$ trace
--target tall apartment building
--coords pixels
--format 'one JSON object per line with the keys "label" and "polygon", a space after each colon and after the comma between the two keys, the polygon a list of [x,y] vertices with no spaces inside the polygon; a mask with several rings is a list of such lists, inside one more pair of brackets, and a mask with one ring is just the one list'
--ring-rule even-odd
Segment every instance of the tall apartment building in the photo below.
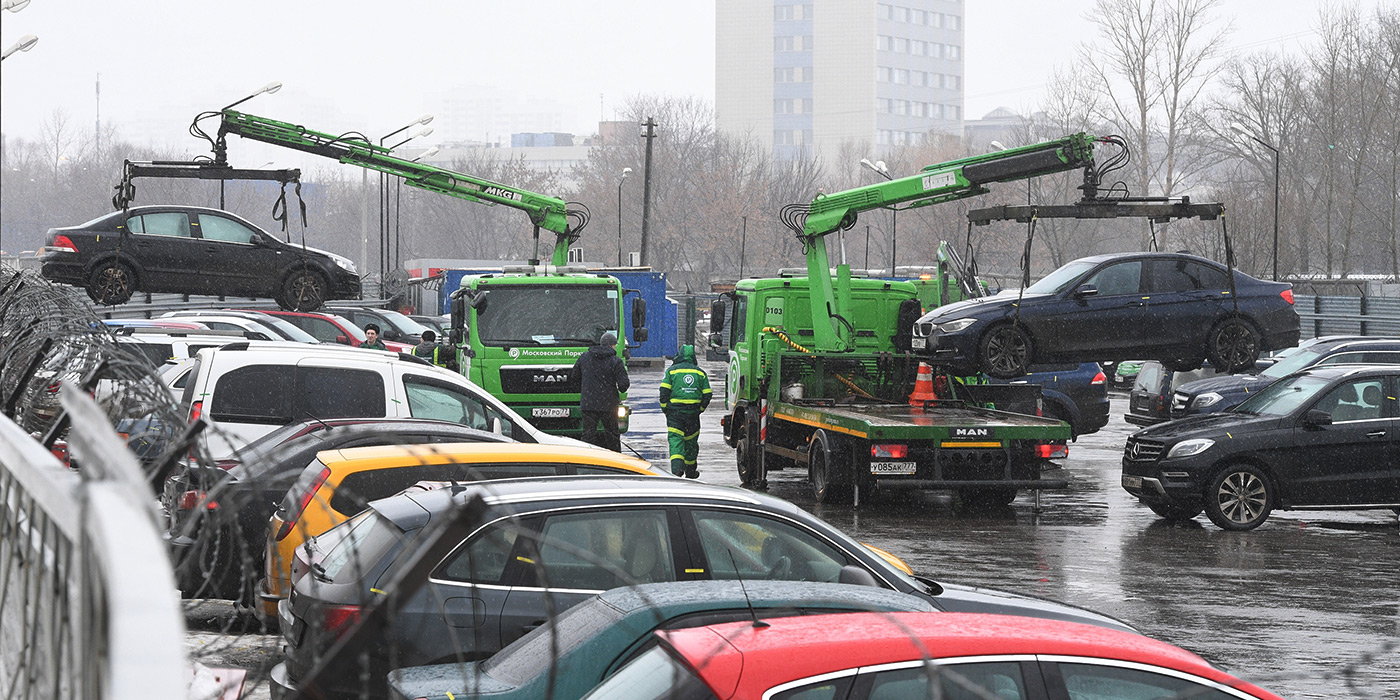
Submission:
{"label": "tall apartment building", "polygon": [[720,132],[754,137],[770,147],[775,158],[791,159],[804,155],[834,155],[844,143],[873,145],[877,151],[924,140],[930,132],[960,134],[963,115],[963,5],[961,0],[716,0],[716,121]]}

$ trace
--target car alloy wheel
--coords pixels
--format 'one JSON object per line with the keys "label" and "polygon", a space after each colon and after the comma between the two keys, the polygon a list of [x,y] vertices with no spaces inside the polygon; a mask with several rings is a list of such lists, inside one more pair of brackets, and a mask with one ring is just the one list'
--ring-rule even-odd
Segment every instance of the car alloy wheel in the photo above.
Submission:
{"label": "car alloy wheel", "polygon": [[115,260],[110,260],[98,266],[92,274],[87,291],[90,297],[100,305],[119,305],[129,300],[134,292],[135,275],[128,266]]}
{"label": "car alloy wheel", "polygon": [[1257,468],[1247,465],[1235,465],[1228,468],[1214,479],[1207,495],[1206,512],[1211,521],[1223,529],[1241,531],[1254,529],[1266,520],[1273,507],[1270,486],[1266,476]]}
{"label": "car alloy wheel", "polygon": [[293,272],[284,283],[283,295],[279,302],[282,307],[291,311],[309,312],[320,308],[324,302],[326,283],[319,273],[306,269]]}
{"label": "car alloy wheel", "polygon": [[1207,351],[1208,358],[1217,372],[1235,372],[1251,368],[1260,355],[1259,336],[1247,322],[1235,318],[1220,322],[1210,333]]}
{"label": "car alloy wheel", "polygon": [[1002,325],[993,328],[987,332],[982,341],[982,367],[984,372],[992,377],[1000,379],[1012,379],[1026,374],[1031,355],[1031,342],[1025,331],[1015,325]]}

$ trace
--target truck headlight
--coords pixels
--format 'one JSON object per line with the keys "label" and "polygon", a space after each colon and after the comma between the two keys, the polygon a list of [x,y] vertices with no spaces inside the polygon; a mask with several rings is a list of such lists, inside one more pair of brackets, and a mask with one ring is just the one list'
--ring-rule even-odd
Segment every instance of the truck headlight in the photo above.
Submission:
{"label": "truck headlight", "polygon": [[966,329],[976,323],[976,319],[967,318],[965,319],[960,319],[940,324],[937,327],[939,331],[945,334],[960,332]]}
{"label": "truck headlight", "polygon": [[1214,444],[1214,440],[1208,439],[1189,439],[1176,444],[1167,453],[1168,458],[1189,456],[1201,453],[1209,448]]}
{"label": "truck headlight", "polygon": [[619,419],[623,419],[627,418],[630,414],[630,408],[624,405],[619,405],[617,409],[617,416]]}
{"label": "truck headlight", "polygon": [[1208,407],[1220,402],[1223,398],[1219,393],[1213,392],[1209,392],[1200,395],[1191,401],[1191,408],[1203,408]]}

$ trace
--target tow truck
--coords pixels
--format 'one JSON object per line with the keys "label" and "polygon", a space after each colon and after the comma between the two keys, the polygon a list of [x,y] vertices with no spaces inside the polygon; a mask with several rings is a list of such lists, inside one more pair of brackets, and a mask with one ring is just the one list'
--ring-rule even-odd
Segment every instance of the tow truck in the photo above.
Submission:
{"label": "tow truck", "polygon": [[[215,162],[226,162],[226,136],[232,134],[255,141],[277,145],[400,177],[406,185],[488,205],[501,205],[525,212],[533,226],[534,256],[524,265],[508,266],[500,273],[464,277],[459,289],[452,291],[450,342],[456,349],[461,372],[546,432],[569,435],[580,433],[579,380],[570,373],[574,361],[611,330],[618,336],[616,351],[622,356],[629,348],[623,311],[630,309],[631,338],[638,343],[647,340],[645,301],[613,276],[587,273],[584,267],[568,264],[568,251],[588,222],[588,210],[583,205],[396,156],[390,148],[374,144],[360,133],[332,134],[228,109],[220,110],[220,127],[213,142]],[[556,234],[552,255],[546,262],[540,259],[540,229]],[[630,412],[625,406],[619,410],[619,427],[625,433]]]}
{"label": "tow truck", "polygon": [[[860,501],[861,492],[885,485],[952,490],[967,500],[1006,504],[1021,491],[1066,487],[1066,480],[1041,478],[1041,465],[1071,437],[1068,424],[1039,416],[1039,387],[1031,385],[983,385],[934,371],[913,353],[912,323],[923,312],[913,283],[855,277],[846,261],[843,232],[853,227],[860,212],[900,205],[913,208],[985,194],[990,184],[1094,166],[1094,137],[1081,133],[1053,141],[931,165],[915,175],[832,194],[818,194],[809,205],[788,205],[781,218],[796,234],[806,254],[806,276],[741,280],[729,299],[712,306],[711,333],[722,333],[728,323],[731,338],[723,426],[726,443],[735,449],[739,476],[746,487],[764,489],[768,470],[805,467],[815,499],[822,503]],[[943,243],[935,283],[945,303],[980,294],[978,285]],[[826,240],[838,233],[840,258],[833,269]]]}

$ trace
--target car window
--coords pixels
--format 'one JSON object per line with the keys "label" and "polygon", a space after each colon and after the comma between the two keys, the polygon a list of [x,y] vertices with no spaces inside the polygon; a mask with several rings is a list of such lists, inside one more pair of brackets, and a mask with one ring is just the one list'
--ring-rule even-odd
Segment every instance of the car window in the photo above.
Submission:
{"label": "car window", "polygon": [[1198,262],[1182,259],[1161,259],[1147,261],[1151,293],[1180,292],[1198,290],[1220,290],[1228,287],[1228,280],[1222,271]]}
{"label": "car window", "polygon": [[341,418],[384,417],[386,413],[386,394],[384,380],[380,373],[370,370],[328,367],[299,366],[296,377],[297,418]]}
{"label": "car window", "polygon": [[293,419],[291,395],[284,389],[294,381],[295,367],[279,365],[254,365],[234,369],[220,376],[215,383],[213,399],[209,409],[211,418],[216,421],[267,423],[279,425],[287,423]]}
{"label": "car window", "polygon": [[629,472],[617,467],[610,467],[586,465],[578,465],[573,468],[576,475],[594,475],[615,476]]}
{"label": "car window", "polygon": [[346,334],[329,321],[319,318],[303,316],[289,316],[285,319],[294,325],[303,329],[316,339],[325,342],[338,343],[338,337],[344,337]]}
{"label": "car window", "polygon": [[1338,364],[1400,364],[1400,352],[1370,351],[1368,352],[1353,352],[1339,353],[1325,358],[1317,363],[1320,366]]}
{"label": "car window", "polygon": [[1141,392],[1156,393],[1160,392],[1163,376],[1165,369],[1159,362],[1147,362],[1142,365],[1133,386],[1133,391]]}
{"label": "car window", "polygon": [[786,690],[773,695],[771,700],[841,700],[846,697],[854,678],[850,676],[839,678],[822,680]]}
{"label": "car window", "polygon": [[[942,700],[982,700],[987,697],[1002,700],[1025,700],[1028,694],[1020,663],[1012,661],[939,665],[894,669],[864,674],[856,685],[865,692],[858,692],[852,697],[867,700],[910,700],[938,698]],[[1117,698],[1107,694],[1104,698]]]}
{"label": "car window", "polygon": [[120,344],[122,348],[145,358],[153,365],[158,367],[174,356],[173,345],[166,343],[148,343],[124,342]]}
{"label": "car window", "polygon": [[745,340],[746,322],[748,299],[747,297],[739,296],[734,307],[734,313],[731,340],[731,345],[737,344]]}
{"label": "car window", "polygon": [[490,419],[495,418],[501,422],[503,433],[509,435],[511,423],[491,406],[482,400],[448,384],[408,375],[403,379],[411,417],[448,421],[487,431],[491,431]]}
{"label": "car window", "polygon": [[531,584],[555,589],[600,590],[640,583],[676,581],[675,566],[666,514],[663,510],[612,510],[553,515],[545,519],[540,530],[537,567],[532,567],[524,580]]}
{"label": "car window", "polygon": [[1135,260],[1116,263],[1102,269],[1095,273],[1085,281],[1084,285],[1096,287],[1098,291],[1097,296],[1115,296],[1141,293],[1142,261]]}
{"label": "car window", "polygon": [[1054,294],[1063,291],[1080,276],[1096,265],[1092,262],[1082,261],[1075,261],[1066,264],[1047,275],[1042,279],[1026,288],[1025,292],[1029,294]]}
{"label": "car window", "polygon": [[676,659],[664,648],[658,646],[638,657],[584,696],[584,700],[716,700],[715,696],[701,680],[683,663]]}
{"label": "car window", "polygon": [[332,548],[321,561],[321,574],[335,583],[347,583],[360,579],[364,572],[375,565],[403,536],[404,532],[387,519],[372,511],[367,511],[343,525],[348,531],[339,530],[318,537],[324,541],[328,534],[337,539],[333,544],[326,542]]}
{"label": "car window", "polygon": [[1313,405],[1312,410],[1322,410],[1330,415],[1334,423],[1350,421],[1379,419],[1383,417],[1383,378],[1377,377],[1347,382],[1339,385],[1324,395]]}
{"label": "car window", "polygon": [[791,525],[767,517],[746,513],[718,511],[696,510],[691,513],[713,579],[764,579],[833,582],[838,580],[840,569],[849,562],[843,553],[811,534]]}
{"label": "car window", "polygon": [[[487,584],[497,584],[501,582],[512,552],[516,548],[520,532],[520,524],[513,519],[506,519],[493,524],[482,531],[466,547],[460,547],[445,559],[433,576],[437,578],[454,581]],[[517,556],[528,559],[522,550]]]}
{"label": "car window", "polygon": [[133,233],[152,235],[189,238],[191,234],[187,214],[180,212],[168,212],[146,214],[129,218],[127,224],[128,230]]}
{"label": "car window", "polygon": [[1162,698],[1190,698],[1194,700],[1236,700],[1234,696],[1204,684],[1181,678],[1139,669],[1087,664],[1059,663],[1059,668],[1070,700],[1101,700],[1108,697],[1117,700],[1158,700]]}
{"label": "car window", "polygon": [[223,217],[206,214],[198,214],[201,235],[205,239],[239,243],[250,243],[256,235],[254,231],[240,223]]}
{"label": "car window", "polygon": [[392,496],[421,481],[445,482],[450,481],[468,481],[558,475],[558,468],[553,465],[519,464],[487,465],[440,464],[417,464],[363,470],[345,475],[331,497],[330,507],[338,513],[349,515],[361,512],[371,501]]}

